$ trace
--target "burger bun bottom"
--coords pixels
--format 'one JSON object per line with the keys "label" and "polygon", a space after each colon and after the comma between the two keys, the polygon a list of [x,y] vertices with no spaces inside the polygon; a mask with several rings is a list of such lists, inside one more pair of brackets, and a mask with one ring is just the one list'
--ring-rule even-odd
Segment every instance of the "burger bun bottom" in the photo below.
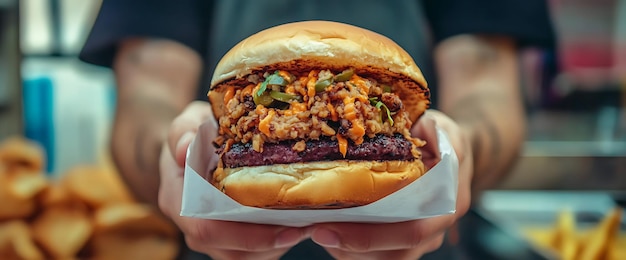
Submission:
{"label": "burger bun bottom", "polygon": [[285,209],[323,209],[352,207],[365,205],[378,200],[406,186],[424,174],[426,168],[421,160],[417,159],[412,161],[351,161],[347,160],[337,161],[314,162],[231,168],[217,168],[213,174],[212,184],[233,199],[243,205],[262,208]]}

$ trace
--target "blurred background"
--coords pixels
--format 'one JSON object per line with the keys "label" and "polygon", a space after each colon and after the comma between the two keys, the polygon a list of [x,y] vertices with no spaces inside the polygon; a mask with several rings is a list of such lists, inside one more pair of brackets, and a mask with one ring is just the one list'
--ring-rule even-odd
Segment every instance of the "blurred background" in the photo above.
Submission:
{"label": "blurred background", "polygon": [[[558,35],[558,49],[555,54],[531,49],[523,50],[523,84],[529,123],[528,136],[521,159],[509,177],[495,191],[486,193],[476,206],[478,212],[490,211],[497,218],[517,218],[521,221],[538,220],[551,221],[566,202],[573,202],[571,209],[579,210],[577,199],[584,198],[596,202],[596,209],[584,209],[595,214],[593,221],[597,221],[617,203],[623,203],[622,193],[626,191],[626,0],[551,0],[550,3],[553,21]],[[77,56],[98,10],[101,0],[0,0],[0,140],[12,136],[21,135],[38,142],[46,151],[46,173],[54,179],[78,164],[98,164],[106,161],[107,143],[115,101],[114,80],[110,70],[92,66],[78,61]],[[548,212],[545,218],[526,216]]]}

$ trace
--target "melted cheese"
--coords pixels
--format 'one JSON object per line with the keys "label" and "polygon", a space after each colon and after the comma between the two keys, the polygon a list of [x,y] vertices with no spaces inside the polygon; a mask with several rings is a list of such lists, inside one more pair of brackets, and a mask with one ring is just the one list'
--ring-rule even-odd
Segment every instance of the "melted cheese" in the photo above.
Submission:
{"label": "melted cheese", "polygon": [[361,92],[363,94],[367,95],[369,92],[369,86],[366,84],[364,79],[356,75],[353,75],[351,82],[357,86]]}
{"label": "melted cheese", "polygon": [[278,73],[279,75],[289,83],[291,83],[291,78],[290,74],[286,71],[280,70]]}
{"label": "melted cheese", "polygon": [[338,115],[335,109],[332,104],[328,103],[327,102],[327,107],[330,112],[332,122],[333,121],[338,121]]}
{"label": "melted cheese", "polygon": [[234,97],[235,93],[235,88],[233,86],[229,86],[226,90],[224,94],[223,101],[224,104],[226,104]]}
{"label": "melted cheese", "polygon": [[251,84],[247,86],[242,90],[241,97],[243,97],[247,95],[252,95],[252,92],[255,86],[254,84]]}
{"label": "melted cheese", "polygon": [[356,110],[353,97],[347,97],[343,99],[344,105],[344,118],[350,121],[352,121],[356,119]]}
{"label": "melted cheese", "polygon": [[307,89],[304,87],[306,86],[308,81],[308,77],[300,77],[298,81],[299,81],[301,87],[298,88],[298,91],[300,95],[304,97],[307,96]]}
{"label": "melted cheese", "polygon": [[290,94],[296,94],[295,88],[294,84],[290,84],[285,87],[285,93]]}
{"label": "melted cheese", "polygon": [[343,135],[337,134],[336,137],[338,141],[339,150],[340,152],[343,156],[345,158],[347,151],[348,144],[347,139],[342,136]]}
{"label": "melted cheese", "polygon": [[270,134],[270,123],[272,119],[276,112],[273,110],[269,110],[268,113],[268,115],[260,121],[259,126],[259,130],[267,136],[271,135]]}
{"label": "melted cheese", "polygon": [[306,103],[292,102],[291,101],[289,109],[285,110],[283,110],[284,115],[286,116],[290,116],[295,115],[299,113],[304,112],[308,110]]}
{"label": "melted cheese", "polygon": [[266,114],[268,110],[267,108],[266,108],[262,105],[257,105],[255,111],[256,114],[260,116]]}
{"label": "melted cheese", "polygon": [[351,136],[355,136],[358,137],[355,141],[355,142],[357,145],[362,143],[363,141],[363,137],[365,133],[365,129],[363,125],[358,121],[357,120],[353,120],[352,122],[351,120],[352,126],[348,131],[348,132]]}
{"label": "melted cheese", "polygon": [[315,96],[316,92],[315,87],[317,79],[316,78],[314,75],[312,77],[310,74],[309,79],[307,82],[307,94],[309,98],[313,98]]}
{"label": "melted cheese", "polygon": [[[363,137],[365,134],[365,129],[363,125],[359,119],[357,115],[357,110],[355,104],[355,98],[350,96],[343,98],[344,106],[344,118],[351,122],[351,127],[348,131],[348,133],[353,140],[354,140],[356,144],[361,144],[363,141]],[[361,101],[362,94],[356,97]],[[367,96],[364,98],[367,99]]]}

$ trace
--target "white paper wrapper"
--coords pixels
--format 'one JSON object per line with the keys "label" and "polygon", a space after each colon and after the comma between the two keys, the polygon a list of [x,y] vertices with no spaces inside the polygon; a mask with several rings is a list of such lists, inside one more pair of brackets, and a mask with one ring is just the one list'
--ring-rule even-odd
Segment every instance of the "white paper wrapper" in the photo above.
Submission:
{"label": "white paper wrapper", "polygon": [[373,203],[363,206],[341,209],[290,210],[266,209],[244,206],[235,201],[221,192],[202,177],[210,174],[209,163],[206,159],[214,157],[209,154],[206,148],[210,143],[205,132],[206,124],[200,127],[198,134],[191,144],[188,150],[184,175],[184,181],[181,216],[195,217],[199,218],[291,226],[306,226],[314,223],[329,222],[356,222],[379,223],[398,222],[455,213],[458,177],[458,161],[455,153],[445,133],[437,128],[441,160],[423,176],[405,187]]}

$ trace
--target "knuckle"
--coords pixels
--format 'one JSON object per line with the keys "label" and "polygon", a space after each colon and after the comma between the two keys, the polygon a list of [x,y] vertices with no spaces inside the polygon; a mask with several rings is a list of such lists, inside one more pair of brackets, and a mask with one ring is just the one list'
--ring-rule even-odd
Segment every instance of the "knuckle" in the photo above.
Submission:
{"label": "knuckle", "polygon": [[247,252],[255,252],[267,250],[269,248],[267,248],[261,245],[263,244],[258,242],[260,241],[256,241],[256,239],[244,238],[246,239],[243,239],[240,250]]}
{"label": "knuckle", "polygon": [[372,250],[372,239],[368,236],[364,236],[352,241],[346,241],[344,248],[349,251],[356,252],[368,252]]}
{"label": "knuckle", "polygon": [[414,227],[409,233],[408,238],[409,240],[407,244],[408,244],[409,248],[414,248],[419,246],[423,240],[425,235],[423,230],[417,227]]}
{"label": "knuckle", "polygon": [[440,248],[443,243],[444,239],[444,235],[442,234],[440,235],[439,235],[434,239],[430,241],[429,242],[425,247],[425,252],[423,253],[426,253],[434,251]]}

